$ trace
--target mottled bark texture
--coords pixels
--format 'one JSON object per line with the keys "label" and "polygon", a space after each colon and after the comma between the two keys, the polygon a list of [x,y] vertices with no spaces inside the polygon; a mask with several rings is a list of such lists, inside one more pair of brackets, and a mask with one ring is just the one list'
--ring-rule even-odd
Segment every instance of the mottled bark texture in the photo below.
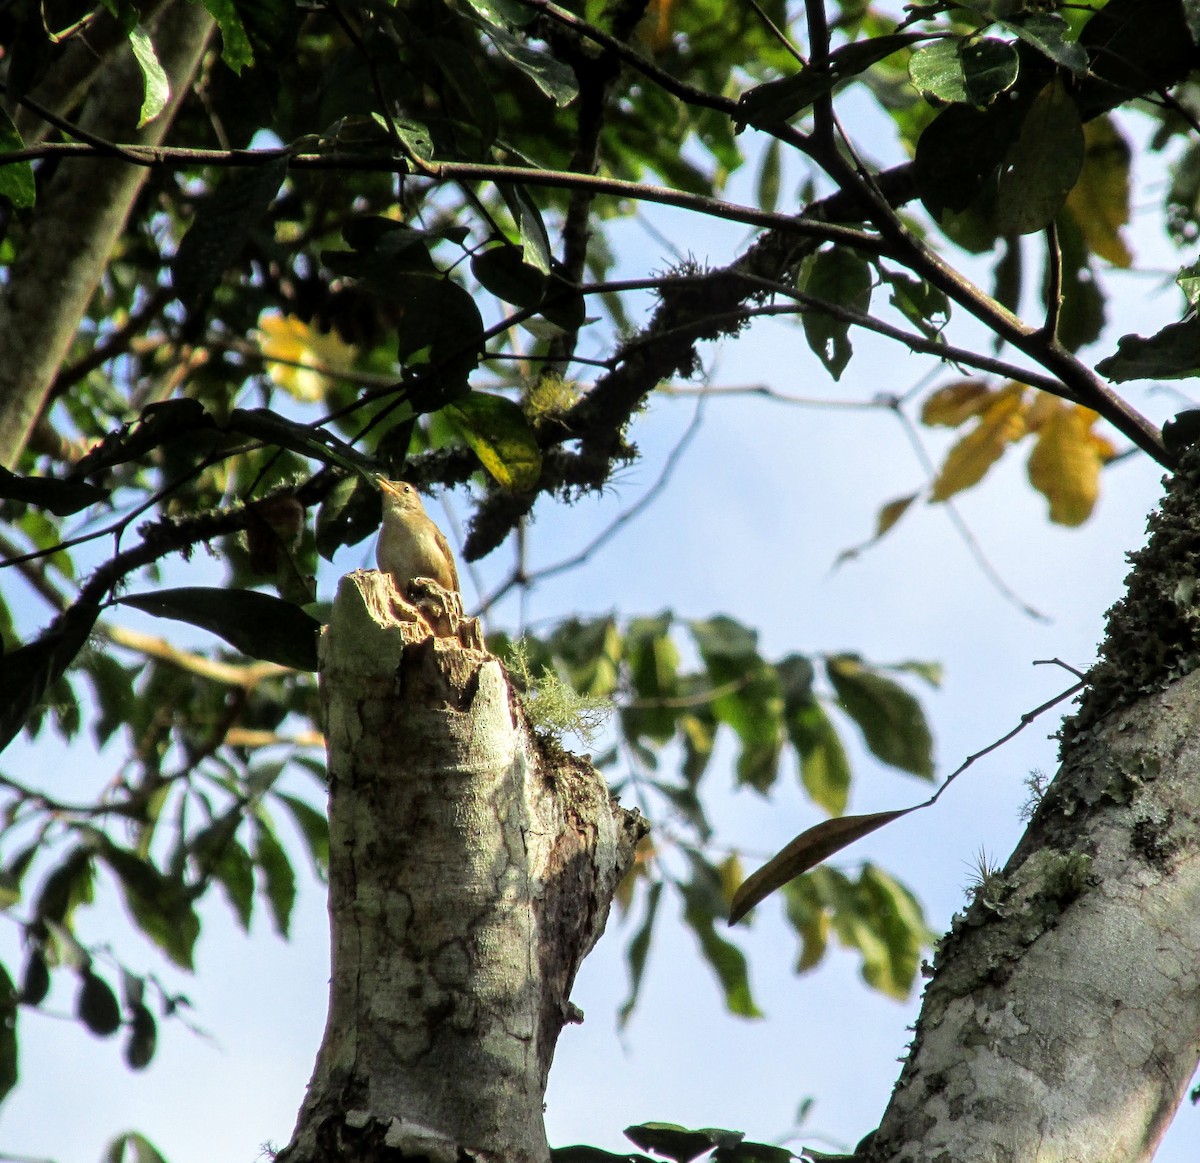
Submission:
{"label": "mottled bark texture", "polygon": [[940,946],[910,1053],[882,1125],[859,1149],[861,1158],[892,1163],[1111,1163],[1150,1159],[1186,1090],[1200,1056],[1200,489],[1200,454],[1189,452],[1150,525],[1148,546],[1132,555],[1126,595],[1110,612],[1107,634],[1078,714],[1063,727],[1062,765],[1003,872],[987,879]]}
{"label": "mottled bark texture", "polygon": [[578,967],[604,929],[614,888],[631,861],[641,819],[617,807],[595,768],[531,733],[501,663],[483,649],[475,621],[437,612],[446,593],[433,586],[423,614],[399,596],[389,576],[361,570],[342,579],[321,653],[330,781],[332,971],[327,1028],[292,1144],[279,1157],[289,1163],[330,1163],[335,1160],[543,1162],[549,1155],[543,1124],[543,1095],[557,1036],[576,1015],[568,998]]}

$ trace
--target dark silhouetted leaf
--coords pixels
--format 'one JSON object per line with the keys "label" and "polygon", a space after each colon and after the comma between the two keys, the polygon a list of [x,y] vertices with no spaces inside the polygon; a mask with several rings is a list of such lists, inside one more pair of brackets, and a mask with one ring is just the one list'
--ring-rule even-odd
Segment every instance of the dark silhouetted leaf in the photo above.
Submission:
{"label": "dark silhouetted leaf", "polygon": [[317,552],[327,560],[332,560],[333,555],[343,546],[356,544],[379,528],[381,517],[381,500],[378,488],[356,474],[339,482],[321,504],[316,518],[315,533]]}
{"label": "dark silhouetted leaf", "polygon": [[1125,382],[1138,379],[1168,379],[1189,378],[1200,372],[1200,318],[1191,316],[1179,322],[1168,325],[1152,336],[1145,338],[1135,335],[1127,335],[1118,339],[1118,352],[1096,363],[1096,370],[1112,382]]}
{"label": "dark silhouetted leaf", "polygon": [[22,976],[22,981],[19,997],[19,1003],[36,1007],[43,1001],[48,994],[51,981],[48,965],[40,949],[32,948],[28,956]]}
{"label": "dark silhouetted leaf", "polygon": [[304,838],[317,873],[323,879],[327,876],[329,868],[329,832],[327,816],[299,798],[285,793],[275,792],[276,796],[287,809],[300,832]]}
{"label": "dark silhouetted leaf", "polygon": [[652,1122],[625,1128],[624,1135],[638,1146],[680,1163],[686,1163],[719,1146],[733,1147],[743,1139],[743,1133],[715,1128],[708,1128],[692,1130],[679,1125],[661,1122]]}
{"label": "dark silhouetted leaf", "polygon": [[531,309],[542,301],[548,282],[547,275],[526,261],[521,248],[507,242],[482,250],[471,257],[472,273],[485,288],[506,302]]}
{"label": "dark silhouetted leaf", "polygon": [[266,408],[256,409],[234,409],[226,425],[228,430],[297,452],[343,468],[352,473],[374,473],[375,464],[351,446],[323,428],[292,421]]}
{"label": "dark silhouetted leaf", "polygon": [[76,1015],[92,1033],[102,1037],[109,1037],[118,1030],[121,1023],[119,1003],[115,994],[106,983],[89,968],[80,973],[80,982],[76,1000]]}
{"label": "dark silhouetted leaf", "polygon": [[0,1103],[4,1100],[15,1085],[19,1077],[18,1062],[17,1009],[16,991],[6,967],[0,964]]}
{"label": "dark silhouetted leaf", "polygon": [[1086,49],[1077,42],[1067,39],[1070,29],[1061,16],[1050,12],[1031,11],[1009,20],[998,20],[997,25],[1010,31],[1054,62],[1080,77],[1087,73],[1089,62]]}
{"label": "dark silhouetted leaf", "polygon": [[797,74],[758,85],[742,94],[739,99],[736,116],[738,121],[760,128],[767,128],[789,121],[838,84],[854,77],[898,50],[924,38],[919,34],[894,34],[879,36],[842,46],[833,52],[826,61],[804,68]]}
{"label": "dark silhouetted leaf", "polygon": [[36,640],[0,655],[0,750],[7,746],[25,724],[31,714],[43,701],[52,685],[61,677],[83,648],[99,615],[99,605],[81,604],[70,608]]}
{"label": "dark silhouetted leaf", "polygon": [[296,895],[294,871],[285,851],[274,834],[263,821],[258,820],[255,827],[254,862],[263,876],[263,890],[270,906],[276,929],[280,936],[286,938],[289,932],[291,915]]}
{"label": "dark silhouetted leaf", "polygon": [[113,466],[143,459],[148,453],[180,437],[194,438],[197,433],[215,429],[215,423],[202,404],[192,398],[181,398],[148,405],[135,420],[107,436],[76,463],[70,473],[72,479],[87,477]]}
{"label": "dark silhouetted leaf", "polygon": [[25,477],[14,474],[0,467],[0,498],[32,504],[60,516],[70,515],[107,498],[111,491],[80,480],[65,480],[49,477]]}
{"label": "dark silhouetted leaf", "polygon": [[171,264],[172,287],[180,300],[188,308],[196,308],[213,289],[227,269],[239,259],[248,240],[274,200],[287,173],[287,157],[279,156],[253,167],[226,171],[220,182],[198,207],[194,221],[181,241]]}
{"label": "dark silhouetted leaf", "polygon": [[[871,269],[865,261],[847,249],[836,247],[818,253],[813,261],[802,289],[806,294],[839,306],[866,313],[870,304],[872,281]],[[850,360],[852,349],[848,336],[850,324],[807,304],[802,317],[807,343],[837,381]]]}
{"label": "dark silhouetted leaf", "polygon": [[149,1140],[137,1132],[126,1132],[113,1139],[108,1146],[103,1163],[168,1163],[165,1159]]}
{"label": "dark silhouetted leaf", "polygon": [[133,1005],[130,1017],[130,1030],[124,1050],[124,1057],[127,1064],[132,1070],[141,1070],[148,1066],[155,1053],[157,1037],[157,1024],[153,1015],[144,1004]]}
{"label": "dark silhouetted leaf", "polygon": [[170,618],[198,626],[217,635],[248,656],[303,670],[317,670],[317,639],[321,624],[299,607],[272,596],[252,591],[197,587],[182,587],[149,594],[122,596],[119,601],[157,617]]}
{"label": "dark silhouetted leaf", "polygon": [[165,875],[149,861],[132,851],[119,847],[103,836],[98,855],[117,878],[125,904],[139,929],[182,968],[192,970],[194,946],[200,931],[200,922],[192,903],[193,895],[180,877]]}

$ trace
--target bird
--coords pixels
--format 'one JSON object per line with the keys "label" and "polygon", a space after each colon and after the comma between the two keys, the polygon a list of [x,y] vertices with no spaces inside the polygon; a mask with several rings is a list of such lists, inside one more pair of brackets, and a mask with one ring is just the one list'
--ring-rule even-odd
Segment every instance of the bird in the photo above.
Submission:
{"label": "bird", "polygon": [[400,593],[407,595],[411,582],[416,578],[429,578],[450,592],[459,593],[459,582],[452,552],[446,538],[426,512],[420,497],[413,485],[406,482],[394,482],[379,476],[376,482],[383,495],[383,519],[376,550],[376,560],[380,570],[391,575]]}

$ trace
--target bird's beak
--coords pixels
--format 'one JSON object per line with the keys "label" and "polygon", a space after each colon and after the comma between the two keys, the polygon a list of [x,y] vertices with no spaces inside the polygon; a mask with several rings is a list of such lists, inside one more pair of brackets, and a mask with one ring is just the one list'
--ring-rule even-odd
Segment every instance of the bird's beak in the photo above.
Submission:
{"label": "bird's beak", "polygon": [[380,490],[387,496],[398,498],[402,495],[400,489],[390,481],[382,477],[376,477],[376,483]]}

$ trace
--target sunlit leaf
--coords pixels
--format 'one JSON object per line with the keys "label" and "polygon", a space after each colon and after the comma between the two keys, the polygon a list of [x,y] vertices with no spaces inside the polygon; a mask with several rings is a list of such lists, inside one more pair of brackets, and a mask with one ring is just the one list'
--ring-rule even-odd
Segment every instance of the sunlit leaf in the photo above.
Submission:
{"label": "sunlit leaf", "polygon": [[[36,188],[31,161],[11,164],[0,164],[0,197],[6,198],[16,210],[30,209],[36,201]],[[0,108],[0,163],[4,154],[23,150],[25,146],[19,132],[7,113]]]}
{"label": "sunlit leaf", "polygon": [[932,487],[930,497],[931,501],[942,501],[978,483],[1011,443],[1020,439],[1026,432],[1024,413],[1024,387],[1018,384],[1009,384],[991,395],[975,426],[955,444],[948,454]]}
{"label": "sunlit leaf", "polygon": [[146,31],[139,25],[129,32],[129,42],[143,78],[143,99],[137,127],[142,128],[157,117],[165,107],[170,97],[169,81]]}
{"label": "sunlit leaf", "polygon": [[308,402],[322,399],[336,379],[337,373],[350,371],[355,361],[355,349],[342,341],[335,332],[320,332],[298,319],[273,312],[259,319],[258,346],[265,359],[268,374],[275,383],[295,399]]}
{"label": "sunlit leaf", "polygon": [[1084,124],[1085,146],[1084,163],[1077,182],[1067,198],[1066,204],[1090,248],[1095,254],[1120,268],[1130,268],[1133,256],[1121,234],[1121,227],[1128,223],[1130,210],[1130,147],[1124,136],[1109,117],[1101,117]]}
{"label": "sunlit leaf", "polygon": [[519,405],[503,396],[480,392],[472,392],[455,403],[447,406],[445,411],[455,422],[463,438],[490,474],[501,486],[520,492],[534,488],[541,474],[541,451],[536,437]]}
{"label": "sunlit leaf", "polygon": [[1090,516],[1099,494],[1100,469],[1115,453],[1115,448],[1108,440],[1094,431],[1098,413],[1079,405],[1060,402],[1052,416],[1041,426],[1028,462],[1028,473],[1031,484],[1046,497],[1050,505],[1050,519],[1056,523],[1071,526],[1081,525]]}

